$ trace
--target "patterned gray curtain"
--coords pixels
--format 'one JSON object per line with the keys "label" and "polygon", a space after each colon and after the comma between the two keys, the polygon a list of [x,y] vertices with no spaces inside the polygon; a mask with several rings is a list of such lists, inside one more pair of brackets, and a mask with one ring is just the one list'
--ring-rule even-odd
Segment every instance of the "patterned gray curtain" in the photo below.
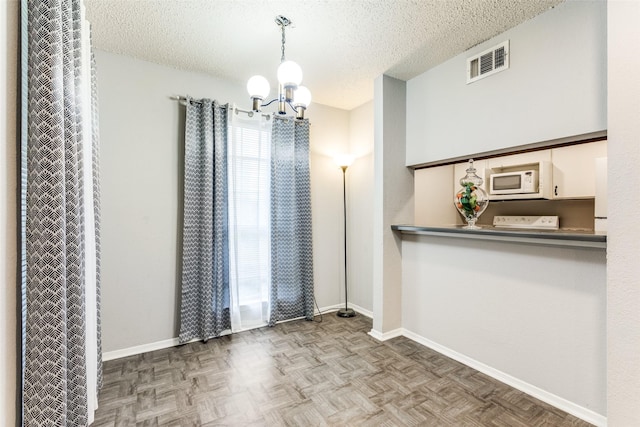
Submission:
{"label": "patterned gray curtain", "polygon": [[[23,282],[24,348],[22,396],[24,425],[83,426],[91,422],[96,396],[88,396],[88,389],[95,391],[96,378],[87,378],[88,371],[99,376],[99,351],[97,373],[96,360],[86,361],[87,344],[96,352],[96,343],[87,342],[87,310],[97,317],[99,338],[99,312],[95,306],[99,284],[92,282],[93,307],[86,296],[87,249],[97,270],[90,275],[98,280],[99,260],[92,254],[99,254],[98,242],[99,216],[98,193],[87,195],[84,190],[87,175],[98,180],[97,171],[90,171],[98,162],[97,134],[88,135],[89,123],[96,117],[92,107],[87,72],[88,32],[82,15],[80,1],[31,0],[26,3],[28,8],[27,127],[26,162],[22,171],[26,176],[26,191],[23,202],[26,211],[25,236],[26,275]],[[96,218],[85,217],[85,203],[92,199]],[[86,247],[85,231],[89,224],[96,238]],[[83,160],[86,149],[93,161],[88,164]],[[92,193],[99,188],[96,180]]]}
{"label": "patterned gray curtain", "polygon": [[228,209],[227,167],[228,107],[207,99],[199,101],[188,98],[186,105],[184,180],[184,210],[180,328],[179,341],[184,343],[196,338],[203,340],[219,336],[224,330],[232,328],[230,319]]}
{"label": "patterned gray curtain", "polygon": [[277,118],[273,121],[272,138],[271,181],[271,292],[269,325],[273,325],[278,321],[301,317],[312,320],[314,311],[313,300],[314,291],[313,274],[312,226],[309,159],[309,121]]}

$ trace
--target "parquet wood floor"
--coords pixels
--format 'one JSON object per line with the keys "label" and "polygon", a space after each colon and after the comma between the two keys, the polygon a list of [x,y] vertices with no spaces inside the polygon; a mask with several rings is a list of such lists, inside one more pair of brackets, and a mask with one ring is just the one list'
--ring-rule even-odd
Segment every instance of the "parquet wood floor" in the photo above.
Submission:
{"label": "parquet wood floor", "polygon": [[403,426],[585,426],[589,424],[410,340],[400,337],[381,343],[366,334],[371,328],[371,320],[362,316],[343,320],[330,313],[324,315],[323,322],[294,321],[210,340],[206,343],[194,343],[104,362],[104,384],[99,397],[99,406],[93,426]]}

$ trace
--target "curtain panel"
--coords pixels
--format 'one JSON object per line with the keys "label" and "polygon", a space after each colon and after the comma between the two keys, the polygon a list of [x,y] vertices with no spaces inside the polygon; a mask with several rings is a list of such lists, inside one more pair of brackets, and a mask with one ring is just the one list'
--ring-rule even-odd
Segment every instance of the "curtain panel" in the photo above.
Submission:
{"label": "curtain panel", "polygon": [[269,325],[273,325],[278,321],[301,317],[313,321],[314,307],[313,259],[312,242],[312,223],[309,158],[309,121],[274,117],[272,132],[271,177],[271,288]]}
{"label": "curtain panel", "polygon": [[47,1],[32,0],[23,4],[27,9],[27,128],[26,159],[22,172],[26,177],[26,189],[22,203],[26,213],[24,226],[26,273],[22,282],[24,347],[22,365],[22,419],[25,426],[83,426],[91,423],[97,403],[97,387],[100,381],[99,322],[98,298],[99,292],[99,204],[97,190],[98,139],[92,125],[98,114],[90,95],[96,91],[92,86],[89,29],[79,0]]}
{"label": "curtain panel", "polygon": [[230,313],[227,170],[228,106],[206,99],[198,101],[188,98],[186,104],[184,171],[184,211],[182,255],[181,312],[179,342],[184,343],[194,339],[206,340],[210,338],[220,336],[223,331],[231,328]]}

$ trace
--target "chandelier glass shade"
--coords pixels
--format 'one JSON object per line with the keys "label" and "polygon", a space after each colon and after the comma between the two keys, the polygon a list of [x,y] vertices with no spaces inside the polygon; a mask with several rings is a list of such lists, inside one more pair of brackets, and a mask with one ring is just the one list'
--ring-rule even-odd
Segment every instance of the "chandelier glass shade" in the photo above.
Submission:
{"label": "chandelier glass shade", "polygon": [[294,92],[294,96],[293,103],[294,107],[301,107],[305,109],[311,102],[311,93],[307,87],[303,86],[298,86],[297,90]]}
{"label": "chandelier glass shade", "polygon": [[255,75],[248,80],[247,85],[247,90],[252,98],[258,98],[261,100],[265,99],[268,95],[270,91],[270,85],[268,81],[265,77],[259,75]]}
{"label": "chandelier glass shade", "polygon": [[286,88],[296,88],[302,81],[302,77],[303,75],[301,67],[296,63],[290,60],[286,60],[280,64],[277,71],[277,77],[280,84]]}
{"label": "chandelier glass shade", "polygon": [[268,97],[270,90],[270,85],[268,81],[265,77],[258,75],[251,77],[247,83],[247,90],[252,100],[252,110],[256,112],[278,100],[278,113],[282,115],[286,114],[286,105],[296,112],[296,118],[300,119],[304,119],[304,112],[311,101],[311,93],[306,87],[300,86],[303,76],[302,69],[296,62],[285,59],[285,28],[291,24],[291,21],[285,17],[280,15],[276,17],[275,22],[280,26],[282,34],[281,51],[282,51],[281,62],[277,70],[277,75],[279,86],[278,97],[265,103],[263,101]]}

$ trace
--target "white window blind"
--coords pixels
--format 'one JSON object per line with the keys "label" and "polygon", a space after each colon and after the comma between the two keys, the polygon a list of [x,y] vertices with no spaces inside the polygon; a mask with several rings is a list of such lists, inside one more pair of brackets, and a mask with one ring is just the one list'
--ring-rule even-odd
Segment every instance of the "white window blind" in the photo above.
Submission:
{"label": "white window blind", "polygon": [[270,269],[270,186],[271,122],[257,113],[253,118],[242,114],[232,114],[229,132],[231,136],[228,151],[229,224],[230,254],[230,275],[232,328],[234,332],[266,325],[269,307]]}

